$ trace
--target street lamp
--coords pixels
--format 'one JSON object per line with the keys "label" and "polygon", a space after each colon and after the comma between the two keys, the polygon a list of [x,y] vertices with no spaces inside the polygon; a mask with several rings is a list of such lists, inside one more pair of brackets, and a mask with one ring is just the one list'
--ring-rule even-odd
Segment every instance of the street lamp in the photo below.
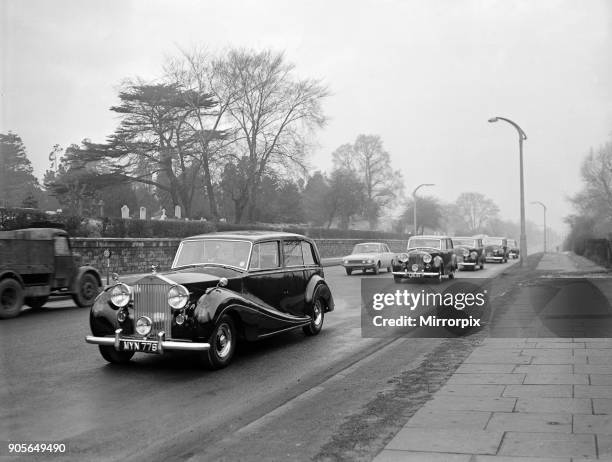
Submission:
{"label": "street lamp", "polygon": [[415,188],[412,193],[413,201],[413,215],[414,233],[413,235],[417,236],[417,215],[416,206],[417,208],[416,201],[416,193],[421,187],[428,186],[435,186],[435,184],[421,184]]}
{"label": "street lamp", "polygon": [[543,215],[544,235],[544,242],[543,240],[544,253],[546,253],[547,243],[547,238],[546,217],[546,209],[547,211],[546,205],[539,201],[533,201],[532,204],[538,204],[542,206],[543,208]]}
{"label": "street lamp", "polygon": [[525,218],[524,195],[524,185],[523,162],[523,141],[527,139],[527,136],[518,124],[509,119],[501,117],[493,117],[488,120],[488,122],[493,123],[502,120],[512,125],[517,131],[519,135],[520,174],[520,225],[521,229],[520,234],[520,258],[519,262],[520,266],[523,266],[524,259],[527,254],[527,248],[525,228]]}

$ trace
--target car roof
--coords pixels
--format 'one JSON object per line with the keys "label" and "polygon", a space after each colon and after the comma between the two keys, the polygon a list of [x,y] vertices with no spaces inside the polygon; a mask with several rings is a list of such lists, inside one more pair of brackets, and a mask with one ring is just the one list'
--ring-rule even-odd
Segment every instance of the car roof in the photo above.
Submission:
{"label": "car roof", "polygon": [[455,236],[450,239],[483,239],[479,237],[469,236]]}
{"label": "car roof", "polygon": [[293,233],[274,231],[244,230],[246,231],[218,232],[210,233],[192,236],[184,238],[183,240],[215,239],[233,239],[244,240],[253,242],[256,241],[273,239],[296,238],[304,240],[311,240],[311,239],[302,235]]}
{"label": "car roof", "polygon": [[418,235],[414,236],[410,236],[412,237],[409,239],[415,238],[434,239],[448,239],[449,237],[450,236],[442,235]]}
{"label": "car roof", "polygon": [[373,244],[371,245],[376,245],[385,244],[381,242],[359,242],[361,243],[356,243],[356,245],[364,245],[364,244],[368,245]]}
{"label": "car roof", "polygon": [[0,231],[0,239],[22,239],[45,240],[49,240],[57,235],[68,236],[68,234],[65,230],[57,228],[23,228],[25,229],[20,229],[8,231]]}

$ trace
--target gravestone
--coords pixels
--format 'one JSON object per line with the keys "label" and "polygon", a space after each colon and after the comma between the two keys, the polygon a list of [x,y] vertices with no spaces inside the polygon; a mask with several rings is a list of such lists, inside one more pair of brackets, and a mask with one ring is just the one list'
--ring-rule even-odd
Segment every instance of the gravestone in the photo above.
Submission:
{"label": "gravestone", "polygon": [[142,220],[146,220],[146,208],[143,206],[141,206],[140,209],[140,219]]}
{"label": "gravestone", "polygon": [[175,208],[174,212],[175,218],[181,219],[181,209],[180,205],[176,205]]}
{"label": "gravestone", "polygon": [[127,205],[123,205],[121,208],[121,218],[124,219],[129,218],[129,208]]}
{"label": "gravestone", "polygon": [[160,220],[165,220],[167,219],[165,207],[164,209],[163,207],[162,212],[162,213],[160,217]]}

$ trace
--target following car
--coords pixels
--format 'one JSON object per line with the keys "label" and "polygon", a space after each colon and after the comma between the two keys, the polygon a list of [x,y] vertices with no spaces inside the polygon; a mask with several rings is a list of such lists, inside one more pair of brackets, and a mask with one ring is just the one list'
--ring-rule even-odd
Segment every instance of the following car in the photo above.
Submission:
{"label": "following car", "polygon": [[484,269],[485,257],[482,239],[477,237],[453,237],[452,240],[456,255],[458,267],[460,270],[469,269],[476,270],[477,268]]}
{"label": "following car", "polygon": [[387,272],[391,273],[395,254],[391,252],[387,244],[376,242],[369,242],[356,244],[353,249],[351,254],[342,258],[342,264],[345,269],[347,275],[351,275],[354,270],[361,270],[364,274],[367,270],[371,270],[377,275],[381,268],[386,268]]}
{"label": "following car", "polygon": [[485,237],[483,241],[485,248],[485,261],[490,262],[506,263],[508,260],[508,254],[507,239],[504,237]]}
{"label": "following car", "polygon": [[397,256],[397,260],[393,266],[393,276],[396,283],[406,279],[425,278],[434,278],[441,280],[444,276],[450,279],[454,278],[457,267],[457,261],[452,241],[450,237],[446,236],[414,236],[409,239],[406,252]]}
{"label": "following car", "polygon": [[514,239],[509,239],[507,240],[508,252],[508,257],[514,259],[518,259],[520,254],[519,246],[518,245],[516,240]]}
{"label": "following car", "polygon": [[297,234],[260,231],[246,231],[229,233],[214,233],[186,238],[180,243],[170,271],[146,275],[131,285],[117,282],[100,294],[91,309],[90,320],[91,335],[86,337],[86,342],[98,345],[103,358],[112,363],[126,363],[137,353],[163,354],[172,350],[194,351],[203,363],[213,369],[226,367],[234,357],[237,339],[256,340],[300,327],[307,336],[317,335],[322,328],[325,314],[335,309],[332,294],[325,280],[319,254],[314,241]]}

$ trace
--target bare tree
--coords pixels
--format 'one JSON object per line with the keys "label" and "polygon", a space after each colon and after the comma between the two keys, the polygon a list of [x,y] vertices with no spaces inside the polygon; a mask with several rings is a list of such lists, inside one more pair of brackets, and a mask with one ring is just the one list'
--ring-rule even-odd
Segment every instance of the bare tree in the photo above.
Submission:
{"label": "bare tree", "polygon": [[241,50],[232,50],[224,60],[218,63],[220,89],[226,94],[231,91],[235,97],[229,99],[227,110],[237,127],[238,135],[231,154],[236,162],[244,167],[237,170],[240,174],[240,188],[234,188],[235,215],[236,223],[252,217],[262,179],[270,169],[288,170],[297,168],[305,172],[305,157],[308,134],[325,123],[321,103],[329,92],[319,81],[310,79],[298,80],[293,76],[294,66],[286,62],[282,53],[274,53],[270,51],[256,52]]}
{"label": "bare tree", "polygon": [[497,217],[499,209],[493,201],[480,193],[474,192],[466,192],[460,194],[455,203],[457,217],[463,220],[469,232],[476,232],[483,229],[491,220]]}
{"label": "bare tree", "polygon": [[394,171],[391,167],[389,152],[385,151],[380,136],[374,135],[359,135],[354,144],[345,144],[336,149],[332,155],[335,168],[348,168],[357,174],[365,186],[365,192],[364,213],[368,220],[371,230],[375,227],[382,209],[394,199],[403,187],[399,171]]}

